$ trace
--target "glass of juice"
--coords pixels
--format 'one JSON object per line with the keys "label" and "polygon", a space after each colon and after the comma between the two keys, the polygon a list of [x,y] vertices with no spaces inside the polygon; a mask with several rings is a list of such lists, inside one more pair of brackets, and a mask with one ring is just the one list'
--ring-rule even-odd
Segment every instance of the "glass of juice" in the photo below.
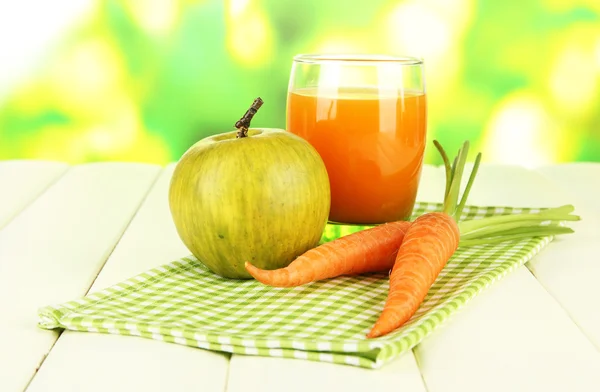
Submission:
{"label": "glass of juice", "polygon": [[287,106],[287,130],[304,138],[316,148],[326,165],[331,185],[331,206],[329,220],[335,223],[367,225],[409,219],[413,209],[421,174],[426,138],[426,97],[423,60],[417,58],[380,55],[303,54],[294,56],[288,89]]}

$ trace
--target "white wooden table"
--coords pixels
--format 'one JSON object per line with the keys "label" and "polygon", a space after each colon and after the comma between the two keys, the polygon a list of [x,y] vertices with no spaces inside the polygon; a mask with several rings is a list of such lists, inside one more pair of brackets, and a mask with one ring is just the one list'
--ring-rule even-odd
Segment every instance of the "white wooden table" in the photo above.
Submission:
{"label": "white wooden table", "polygon": [[[469,202],[482,205],[550,206],[572,203],[584,220],[572,224],[577,233],[556,239],[526,266],[509,275],[467,305],[442,328],[408,354],[378,371],[299,360],[230,355],[140,338],[88,333],[44,331],[36,326],[39,306],[67,301],[108,286],[153,267],[189,254],[177,236],[168,210],[167,195],[168,184],[174,165],[163,167],[144,164],[104,163],[69,166],[63,163],[31,161],[3,161],[0,166],[0,392],[23,391],[304,391],[426,391],[435,392],[464,391],[600,391],[600,164],[568,164],[543,167],[532,170],[512,166],[482,165]],[[419,200],[440,202],[444,183],[442,169],[428,166],[424,171]]]}

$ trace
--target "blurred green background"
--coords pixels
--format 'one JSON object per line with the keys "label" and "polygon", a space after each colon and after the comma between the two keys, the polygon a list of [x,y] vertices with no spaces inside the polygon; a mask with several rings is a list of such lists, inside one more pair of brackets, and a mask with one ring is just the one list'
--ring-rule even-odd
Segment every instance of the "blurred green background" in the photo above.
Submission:
{"label": "blurred green background", "polygon": [[[165,163],[176,160],[193,142],[208,135],[230,130],[257,95],[266,101],[251,125],[284,128],[287,85],[293,54],[312,52],[366,52],[421,56],[425,59],[428,94],[428,139],[437,138],[450,150],[467,138],[484,154],[484,161],[532,166],[563,161],[600,161],[600,0],[415,0],[327,1],[243,0],[47,1],[4,2],[0,9],[0,159],[32,158],[61,160],[73,163],[107,160]],[[430,142],[425,161],[440,163]]]}

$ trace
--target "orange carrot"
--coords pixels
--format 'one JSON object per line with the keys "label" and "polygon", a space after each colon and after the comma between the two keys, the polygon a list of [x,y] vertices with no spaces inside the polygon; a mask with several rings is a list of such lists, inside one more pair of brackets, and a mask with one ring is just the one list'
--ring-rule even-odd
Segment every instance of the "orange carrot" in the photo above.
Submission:
{"label": "orange carrot", "polygon": [[415,219],[408,229],[397,255],[390,275],[388,295],[381,314],[372,329],[368,332],[367,337],[372,338],[382,336],[400,327],[413,316],[425,298],[430,288],[458,247],[484,244],[529,237],[573,233],[572,229],[563,226],[564,221],[579,221],[579,216],[570,214],[575,207],[568,205],[548,209],[535,213],[511,214],[459,222],[465,204],[481,160],[481,154],[477,155],[473,168],[459,203],[458,195],[469,146],[468,140],[464,143],[452,165],[440,144],[433,141],[442,156],[446,173],[446,186],[442,212],[427,213]]}
{"label": "orange carrot", "polygon": [[423,301],[427,293],[447,262],[458,248],[461,232],[457,223],[480,162],[481,154],[478,155],[461,202],[457,205],[458,195],[462,174],[468,151],[468,142],[465,142],[451,168],[445,153],[439,143],[434,143],[442,155],[446,168],[446,187],[443,211],[427,213],[416,218],[407,231],[403,242],[400,246],[389,280],[389,289],[387,299],[381,314],[372,329],[367,333],[367,338],[375,338],[386,334],[401,326],[413,316]]}
{"label": "orange carrot", "polygon": [[389,290],[387,300],[383,310],[378,320],[366,337],[371,338],[378,337],[388,333],[405,323],[417,310],[423,301],[429,289],[447,262],[458,247],[460,233],[456,221],[448,214],[441,212],[431,212],[418,217],[409,228],[399,249],[390,277]]}
{"label": "orange carrot", "polygon": [[399,221],[384,224],[341,237],[333,241],[323,244],[304,253],[286,267],[274,270],[263,270],[247,262],[245,264],[246,270],[257,280],[267,285],[279,287],[291,287],[305,284],[315,281],[345,275],[361,274],[368,272],[389,271],[394,264],[398,250],[406,232],[411,223],[406,221]]}

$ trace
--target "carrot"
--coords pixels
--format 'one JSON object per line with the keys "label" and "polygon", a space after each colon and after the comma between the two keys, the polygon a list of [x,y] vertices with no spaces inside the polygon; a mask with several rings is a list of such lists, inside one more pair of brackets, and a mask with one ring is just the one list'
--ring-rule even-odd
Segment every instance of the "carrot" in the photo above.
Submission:
{"label": "carrot", "polygon": [[[460,234],[460,229],[457,223],[480,162],[481,154],[478,155],[461,202],[457,205],[458,195],[463,169],[468,151],[468,142],[464,143],[450,170],[446,170],[446,186],[443,211],[427,213],[418,217],[408,229],[403,242],[400,246],[389,280],[389,290],[385,305],[374,326],[367,334],[367,338],[375,338],[386,334],[399,327],[412,317],[423,301],[431,286],[437,278],[443,268],[459,246]],[[437,141],[436,146],[441,153],[447,169],[449,165],[447,156]]]}
{"label": "carrot", "polygon": [[468,141],[464,143],[452,165],[440,144],[434,140],[435,145],[442,156],[446,172],[446,186],[444,198],[443,211],[427,213],[418,217],[408,229],[396,257],[389,279],[389,292],[381,314],[366,337],[371,338],[382,336],[400,327],[413,316],[425,298],[430,288],[461,243],[471,245],[501,241],[535,235],[568,233],[573,231],[554,222],[544,227],[539,224],[546,218],[553,220],[578,220],[579,217],[567,214],[573,210],[572,206],[566,206],[541,212],[537,214],[518,214],[475,220],[459,223],[460,218],[481,160],[481,153],[477,155],[473,168],[459,204],[458,197],[462,175],[469,147]]}
{"label": "carrot", "polygon": [[393,265],[399,248],[406,232],[411,223],[407,221],[399,221],[384,224],[341,237],[333,241],[325,243],[306,252],[297,258],[286,267],[274,270],[263,270],[247,262],[245,264],[246,270],[257,280],[264,284],[279,287],[289,287],[302,285],[315,281],[343,275],[350,275],[381,271],[389,271]]}
{"label": "carrot", "polygon": [[374,326],[367,335],[368,338],[375,338],[386,334],[399,327],[412,317],[426,297],[429,289],[447,262],[458,247],[460,233],[458,226],[454,219],[447,214],[434,212],[425,214],[417,218],[410,227],[400,248],[390,275],[388,296],[383,310]]}
{"label": "carrot", "polygon": [[[408,229],[403,242],[400,246],[390,275],[388,295],[382,311],[374,326],[367,334],[367,338],[375,338],[389,333],[409,320],[419,307],[430,288],[447,262],[459,246],[460,234],[460,229],[457,222],[461,212],[460,204],[456,204],[460,183],[468,149],[468,141],[461,149],[450,170],[446,172],[446,186],[443,212],[427,213],[418,217]],[[479,154],[463,197],[465,200],[477,170],[481,155]],[[443,152],[444,163],[450,163]],[[442,152],[440,145],[436,142],[436,147]]]}

